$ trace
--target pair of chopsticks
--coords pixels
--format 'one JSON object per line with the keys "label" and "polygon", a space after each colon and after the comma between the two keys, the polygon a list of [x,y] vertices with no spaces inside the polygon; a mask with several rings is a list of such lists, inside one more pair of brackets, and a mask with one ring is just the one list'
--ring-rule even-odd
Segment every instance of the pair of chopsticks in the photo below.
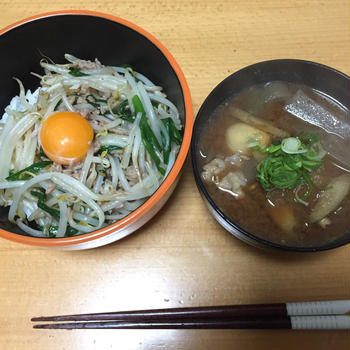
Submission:
{"label": "pair of chopsticks", "polygon": [[295,330],[308,329],[350,329],[350,300],[338,300],[334,301],[301,302],[293,303],[233,305],[206,307],[195,307],[113,312],[40,317],[31,318],[33,322],[56,322],[47,324],[36,324],[33,328],[50,329],[291,329]]}

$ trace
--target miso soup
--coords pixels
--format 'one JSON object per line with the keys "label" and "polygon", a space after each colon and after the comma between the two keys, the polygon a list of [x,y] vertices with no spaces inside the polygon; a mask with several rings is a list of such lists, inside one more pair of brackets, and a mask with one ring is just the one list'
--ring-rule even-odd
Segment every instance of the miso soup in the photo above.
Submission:
{"label": "miso soup", "polygon": [[219,208],[230,220],[241,228],[263,239],[279,244],[297,247],[320,246],[349,233],[350,205],[350,158],[349,111],[335,101],[320,93],[304,86],[275,81],[264,85],[257,85],[233,97],[218,107],[201,131],[198,160],[202,180],[209,194]]}

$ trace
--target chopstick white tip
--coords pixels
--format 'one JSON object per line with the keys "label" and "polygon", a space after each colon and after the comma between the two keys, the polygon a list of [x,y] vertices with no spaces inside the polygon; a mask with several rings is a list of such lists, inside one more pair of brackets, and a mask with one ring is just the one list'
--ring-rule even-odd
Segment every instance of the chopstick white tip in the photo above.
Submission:
{"label": "chopstick white tip", "polygon": [[286,303],[287,312],[289,316],[314,315],[341,315],[350,312],[350,300],[335,300],[333,301],[324,301],[308,302],[304,302]]}
{"label": "chopstick white tip", "polygon": [[336,316],[292,316],[291,321],[292,329],[295,330],[350,330],[350,316],[340,315]]}

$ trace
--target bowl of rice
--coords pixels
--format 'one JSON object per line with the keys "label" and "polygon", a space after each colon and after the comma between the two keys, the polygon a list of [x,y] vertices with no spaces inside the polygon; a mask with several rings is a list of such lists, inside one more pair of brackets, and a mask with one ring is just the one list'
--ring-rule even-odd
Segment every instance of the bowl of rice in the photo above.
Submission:
{"label": "bowl of rice", "polygon": [[123,19],[114,16],[88,11],[72,10],[47,13],[25,19],[0,31],[1,64],[0,73],[5,88],[0,97],[0,237],[29,245],[67,249],[85,249],[97,247],[119,240],[135,231],[152,218],[166,202],[176,185],[190,145],[193,121],[191,97],[184,75],[172,55],[158,40],[141,28]]}

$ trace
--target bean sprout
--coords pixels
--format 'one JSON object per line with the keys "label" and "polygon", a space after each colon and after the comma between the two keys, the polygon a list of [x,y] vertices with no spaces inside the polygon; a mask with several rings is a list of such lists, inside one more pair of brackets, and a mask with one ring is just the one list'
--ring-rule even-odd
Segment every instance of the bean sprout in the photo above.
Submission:
{"label": "bean sprout", "polygon": [[[55,64],[54,62],[40,61],[45,74],[31,73],[40,80],[40,87],[34,92],[26,91],[21,81],[15,78],[19,86],[19,95],[14,97],[6,109],[0,124],[0,148],[5,151],[0,152],[0,205],[9,207],[8,219],[19,226],[26,234],[36,237],[63,237],[91,232],[123,218],[143,204],[157,189],[173,167],[179,148],[178,130],[182,129],[179,113],[174,104],[166,98],[161,86],[156,85],[144,75],[128,67],[103,66],[97,59],[93,62],[82,60],[66,53],[67,64]],[[51,162],[41,148],[40,133],[42,123],[53,114],[67,111],[78,113],[88,120],[94,131],[94,140],[84,158],[77,163],[66,165]]]}

